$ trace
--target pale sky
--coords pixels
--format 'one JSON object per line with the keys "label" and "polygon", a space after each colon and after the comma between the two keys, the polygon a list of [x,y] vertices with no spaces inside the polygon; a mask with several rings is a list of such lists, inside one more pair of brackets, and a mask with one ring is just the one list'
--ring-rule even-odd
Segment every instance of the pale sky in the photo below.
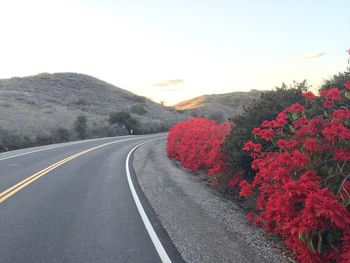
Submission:
{"label": "pale sky", "polygon": [[0,78],[33,75],[44,72],[75,72],[91,75],[138,94],[149,97],[158,102],[163,100],[168,105],[203,94],[223,93],[237,91],[248,91],[252,89],[271,89],[283,82],[289,83],[306,79],[316,88],[324,78],[346,69],[347,57],[345,50],[350,48],[350,0],[199,0],[60,0],[0,0]]}

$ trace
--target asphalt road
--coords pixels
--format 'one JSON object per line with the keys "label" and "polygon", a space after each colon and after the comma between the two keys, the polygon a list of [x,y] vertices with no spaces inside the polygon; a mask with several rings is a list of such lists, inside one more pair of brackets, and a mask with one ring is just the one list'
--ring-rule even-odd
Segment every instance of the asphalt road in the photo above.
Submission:
{"label": "asphalt road", "polygon": [[[129,182],[126,167],[127,157],[132,149],[141,143],[154,139],[164,137],[164,134],[144,136],[126,136],[58,145],[0,154],[0,263],[29,262],[37,263],[42,262],[152,262],[180,262],[181,259],[138,186],[132,167],[130,167]],[[145,211],[146,218],[140,216],[140,205]],[[134,195],[141,200],[137,206]],[[135,186],[135,194],[130,190]],[[148,227],[146,220],[150,220]]]}

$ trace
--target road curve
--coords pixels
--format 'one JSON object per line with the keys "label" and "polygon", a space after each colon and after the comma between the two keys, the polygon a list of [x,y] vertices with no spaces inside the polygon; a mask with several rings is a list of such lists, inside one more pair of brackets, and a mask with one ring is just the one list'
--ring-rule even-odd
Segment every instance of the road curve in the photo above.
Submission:
{"label": "road curve", "polygon": [[[0,261],[4,263],[25,262],[134,262],[178,262],[182,261],[167,235],[155,217],[150,207],[146,205],[144,216],[139,216],[145,202],[144,196],[136,193],[141,190],[134,181],[133,169],[127,170],[126,161],[130,151],[138,145],[147,141],[164,137],[164,133],[158,135],[117,137],[46,147],[0,155]],[[135,183],[137,189],[133,194],[130,190]],[[134,202],[140,196],[139,204]],[[151,212],[150,222],[146,223]]]}

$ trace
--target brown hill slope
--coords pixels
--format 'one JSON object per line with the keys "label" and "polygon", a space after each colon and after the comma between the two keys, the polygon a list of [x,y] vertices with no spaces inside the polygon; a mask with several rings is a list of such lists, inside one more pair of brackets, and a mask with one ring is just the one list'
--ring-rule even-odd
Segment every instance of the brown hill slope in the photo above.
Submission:
{"label": "brown hill slope", "polygon": [[236,92],[221,94],[206,95],[197,97],[189,100],[184,101],[179,103],[174,106],[176,110],[186,112],[194,116],[204,116],[209,118],[214,119],[224,120],[240,113],[245,105],[249,104],[253,99],[258,99],[263,92],[264,91],[252,90],[248,92]]}
{"label": "brown hill slope", "polygon": [[89,122],[98,124],[105,123],[109,113],[123,110],[130,112],[146,126],[150,127],[161,126],[168,126],[186,117],[171,109],[165,107],[148,99],[119,88],[93,77],[81,74],[73,73],[55,73],[53,74],[43,73],[34,76],[19,78],[4,79],[0,80],[0,127],[8,129],[14,129],[18,130],[25,129],[29,127],[46,127],[60,126],[70,128],[78,115],[82,114],[88,117]]}

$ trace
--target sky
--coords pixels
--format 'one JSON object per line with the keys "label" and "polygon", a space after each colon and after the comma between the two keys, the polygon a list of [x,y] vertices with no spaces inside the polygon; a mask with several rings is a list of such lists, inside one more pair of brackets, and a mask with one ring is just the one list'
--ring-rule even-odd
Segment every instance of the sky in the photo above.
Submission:
{"label": "sky", "polygon": [[91,75],[120,87],[169,105],[204,94],[214,94],[255,89],[262,90],[272,89],[284,82],[288,84],[306,79],[313,89],[317,88],[323,80],[338,72],[346,69],[348,56],[345,51],[350,48],[350,0],[344,0],[172,0],[35,0],[0,0],[0,78],[20,77],[46,72],[75,72]]}

